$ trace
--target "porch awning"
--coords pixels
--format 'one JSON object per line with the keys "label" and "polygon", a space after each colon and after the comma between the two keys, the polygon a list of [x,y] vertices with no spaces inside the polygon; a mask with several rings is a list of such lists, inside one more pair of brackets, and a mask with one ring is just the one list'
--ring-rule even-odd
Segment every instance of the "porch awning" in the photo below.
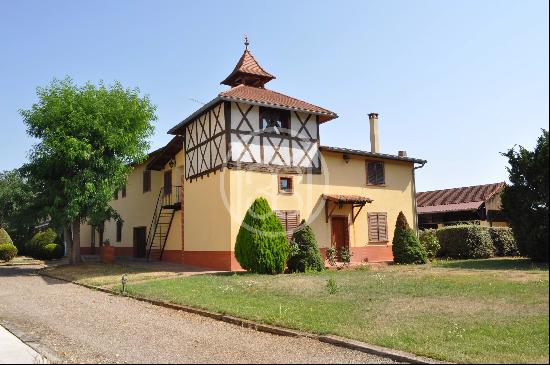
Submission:
{"label": "porch awning", "polygon": [[328,201],[332,201],[339,204],[360,204],[364,205],[367,203],[371,203],[373,200],[369,198],[355,195],[339,195],[327,194],[323,194],[323,198]]}
{"label": "porch awning", "polygon": [[[329,220],[336,207],[340,207],[346,204],[351,205],[352,211],[352,217],[353,223],[364,205],[368,203],[372,203],[372,199],[366,197],[354,195],[323,194],[322,196],[325,201],[325,210],[326,222],[328,223]],[[357,213],[353,212],[355,207],[358,207]],[[330,206],[332,202],[332,208]]]}

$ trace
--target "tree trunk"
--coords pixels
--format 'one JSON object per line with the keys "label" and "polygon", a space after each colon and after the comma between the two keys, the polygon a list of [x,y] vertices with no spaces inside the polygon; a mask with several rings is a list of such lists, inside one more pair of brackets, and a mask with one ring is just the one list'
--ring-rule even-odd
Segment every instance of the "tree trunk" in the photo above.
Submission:
{"label": "tree trunk", "polygon": [[73,220],[72,227],[72,237],[70,259],[70,263],[74,265],[81,263],[80,246],[80,220]]}
{"label": "tree trunk", "polygon": [[72,240],[70,227],[68,226],[64,226],[63,229],[63,238],[65,249],[65,256],[69,257],[70,259],[71,252]]}

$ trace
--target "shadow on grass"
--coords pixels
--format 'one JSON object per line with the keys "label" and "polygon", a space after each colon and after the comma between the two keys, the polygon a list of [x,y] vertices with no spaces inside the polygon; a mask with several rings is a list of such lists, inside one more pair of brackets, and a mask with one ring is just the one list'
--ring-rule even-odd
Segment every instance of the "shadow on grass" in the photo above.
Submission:
{"label": "shadow on grass", "polygon": [[549,271],[548,263],[543,263],[535,262],[529,259],[523,258],[498,258],[494,259],[482,259],[460,260],[438,260],[432,265],[436,267],[461,269],[482,270],[516,270],[539,271]]}

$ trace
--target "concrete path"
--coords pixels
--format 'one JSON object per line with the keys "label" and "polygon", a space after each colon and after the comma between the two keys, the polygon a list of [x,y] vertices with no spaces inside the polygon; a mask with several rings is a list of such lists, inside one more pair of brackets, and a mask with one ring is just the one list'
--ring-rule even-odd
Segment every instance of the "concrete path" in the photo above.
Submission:
{"label": "concrete path", "polygon": [[0,364],[23,364],[46,363],[48,362],[37,352],[32,348],[23,342],[13,334],[0,325]]}
{"label": "concrete path", "polygon": [[40,342],[41,347],[49,350],[59,358],[55,361],[93,363],[278,363],[392,363],[388,359],[338,347],[309,339],[284,337],[255,331],[188,313],[171,310],[123,297],[106,294],[54,279],[38,276],[31,266],[0,267],[0,323],[11,323],[24,333]]}

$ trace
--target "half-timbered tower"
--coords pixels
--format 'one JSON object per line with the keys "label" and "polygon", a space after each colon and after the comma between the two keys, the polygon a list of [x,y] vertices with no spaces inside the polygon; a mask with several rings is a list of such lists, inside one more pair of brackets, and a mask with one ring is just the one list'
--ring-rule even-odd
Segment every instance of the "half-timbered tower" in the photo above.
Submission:
{"label": "half-timbered tower", "polygon": [[[267,84],[276,77],[264,69],[254,57],[245,41],[245,49],[233,70],[221,83],[229,87],[168,131],[177,137],[150,161],[136,169],[142,173],[160,171],[157,180],[161,186],[156,205],[150,203],[142,214],[152,221],[147,228],[140,220],[140,237],[128,237],[125,244],[130,246],[146,237],[147,247],[160,258],[192,265],[224,270],[240,270],[233,253],[236,236],[246,212],[254,199],[261,196],[267,199],[290,235],[301,219],[305,219],[314,231],[322,251],[332,246],[338,249],[349,248],[353,255],[351,261],[362,262],[392,261],[391,243],[395,221],[401,210],[416,228],[414,173],[416,164],[424,165],[425,161],[407,157],[403,150],[396,155],[379,153],[378,114],[371,113],[364,129],[352,133],[364,133],[367,142],[370,128],[371,151],[321,146],[320,126],[338,117],[335,113],[325,108],[269,89]],[[135,225],[132,221],[122,217],[129,226]],[[163,217],[169,217],[169,223],[162,222]],[[168,187],[173,180],[176,186]]]}

